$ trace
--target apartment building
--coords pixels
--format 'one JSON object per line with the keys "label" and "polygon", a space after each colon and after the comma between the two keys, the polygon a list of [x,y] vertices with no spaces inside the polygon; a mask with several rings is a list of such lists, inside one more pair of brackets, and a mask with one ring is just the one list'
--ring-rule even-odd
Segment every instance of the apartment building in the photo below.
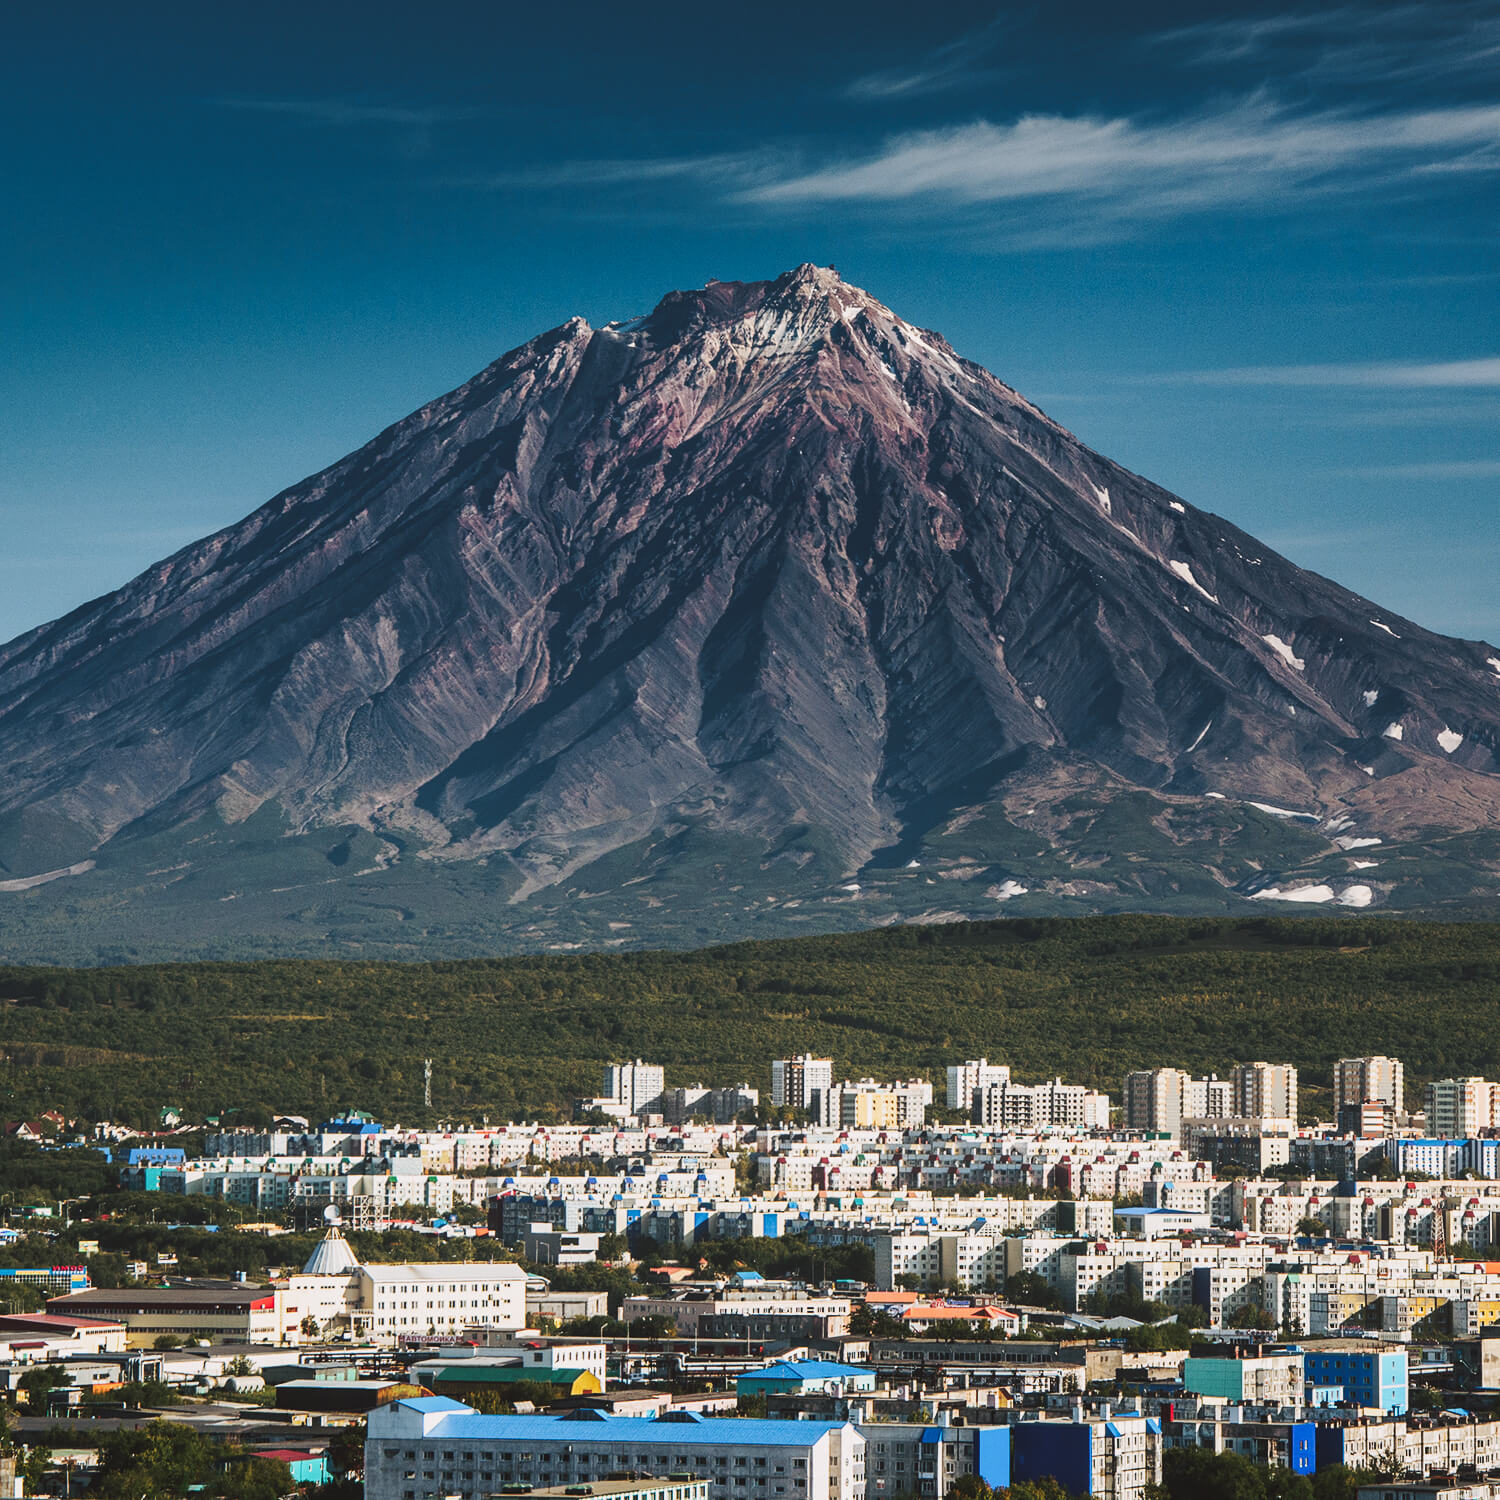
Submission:
{"label": "apartment building", "polygon": [[1288,1120],[1295,1127],[1298,1117],[1298,1070],[1292,1065],[1254,1062],[1236,1067],[1231,1076],[1234,1101],[1233,1114],[1242,1117],[1266,1117]]}
{"label": "apartment building", "polygon": [[1333,1071],[1334,1114],[1343,1108],[1373,1102],[1385,1104],[1395,1115],[1405,1112],[1405,1090],[1404,1065],[1397,1059],[1384,1056],[1339,1059]]}
{"label": "apartment building", "polygon": [[1423,1092],[1428,1134],[1435,1138],[1463,1138],[1476,1136],[1496,1125],[1500,1088],[1479,1076],[1438,1080],[1428,1084]]}
{"label": "apartment building", "polygon": [[1233,1113],[1234,1090],[1231,1081],[1218,1079],[1216,1075],[1196,1079],[1181,1069],[1160,1068],[1131,1072],[1124,1080],[1123,1115],[1126,1129],[1180,1136],[1184,1119],[1223,1117]]}
{"label": "apartment building", "polygon": [[561,1415],[486,1416],[446,1397],[396,1401],[369,1413],[365,1454],[365,1493],[369,1500],[433,1500],[439,1496],[478,1500],[510,1486],[589,1485],[612,1474],[644,1472],[657,1478],[707,1480],[709,1500],[866,1500],[865,1439],[852,1424],[743,1418],[711,1418],[678,1409],[654,1418],[612,1416],[591,1408]]}
{"label": "apartment building", "polygon": [[912,1080],[886,1084],[868,1078],[828,1087],[821,1096],[819,1108],[820,1122],[824,1127],[883,1130],[918,1130],[925,1124],[926,1110],[932,1099],[931,1083],[925,1080]]}
{"label": "apartment building", "polygon": [[1057,1079],[1049,1083],[1028,1086],[1010,1082],[992,1084],[974,1092],[974,1123],[990,1127],[1008,1127],[1022,1130],[1053,1126],[1103,1130],[1109,1127],[1109,1096],[1080,1086],[1068,1085]]}
{"label": "apartment building", "polygon": [[831,1059],[819,1059],[806,1054],[799,1057],[773,1060],[771,1067],[771,1102],[773,1107],[802,1110],[815,1117],[821,1117],[823,1096],[832,1086],[833,1065]]}
{"label": "apartment building", "polygon": [[957,1110],[968,1114],[972,1112],[975,1092],[981,1089],[1009,1083],[1011,1070],[1005,1065],[991,1065],[985,1057],[950,1066],[946,1070],[946,1107],[950,1110]]}

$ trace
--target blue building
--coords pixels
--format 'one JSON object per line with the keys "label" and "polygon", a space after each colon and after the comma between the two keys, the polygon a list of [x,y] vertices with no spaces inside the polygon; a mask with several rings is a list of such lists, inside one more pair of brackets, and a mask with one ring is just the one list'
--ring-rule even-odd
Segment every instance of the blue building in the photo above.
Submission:
{"label": "blue building", "polygon": [[1305,1352],[1305,1367],[1309,1386],[1320,1388],[1342,1386],[1345,1400],[1363,1407],[1377,1408],[1391,1415],[1404,1415],[1408,1408],[1408,1371],[1406,1350],[1381,1344],[1367,1344],[1351,1341],[1348,1347],[1320,1346]]}
{"label": "blue building", "polygon": [[1163,1440],[1159,1421],[1134,1412],[1092,1419],[1019,1421],[1010,1427],[1010,1484],[1052,1478],[1071,1494],[1089,1496],[1099,1492],[1095,1476],[1109,1475],[1112,1494],[1139,1494],[1147,1484],[1160,1482]]}

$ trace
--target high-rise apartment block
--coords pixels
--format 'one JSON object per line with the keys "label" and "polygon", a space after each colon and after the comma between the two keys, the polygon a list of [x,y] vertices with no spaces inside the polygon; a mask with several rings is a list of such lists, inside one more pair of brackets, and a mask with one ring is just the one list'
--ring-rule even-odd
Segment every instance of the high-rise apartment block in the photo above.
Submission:
{"label": "high-rise apartment block", "polygon": [[1347,1106],[1356,1106],[1368,1102],[1379,1102],[1387,1105],[1397,1114],[1404,1112],[1404,1066],[1398,1059],[1382,1056],[1340,1059],[1335,1065],[1333,1075],[1334,1107],[1336,1112]]}
{"label": "high-rise apartment block", "polygon": [[1472,1137],[1495,1126],[1500,1098],[1500,1088],[1479,1076],[1438,1080],[1425,1086],[1425,1105],[1428,1136],[1439,1139],[1458,1139]]}
{"label": "high-rise apartment block", "polygon": [[975,1090],[1009,1082],[1010,1070],[1006,1065],[990,1065],[985,1057],[947,1067],[947,1109],[971,1112]]}
{"label": "high-rise apartment block", "polygon": [[1124,1080],[1124,1122],[1125,1128],[1179,1136],[1185,1119],[1224,1118],[1234,1114],[1234,1090],[1230,1080],[1221,1080],[1215,1075],[1195,1079],[1182,1069],[1162,1068],[1131,1072]]}
{"label": "high-rise apartment block", "polygon": [[772,1080],[771,1101],[773,1107],[803,1110],[817,1118],[821,1115],[824,1097],[832,1085],[833,1065],[831,1059],[817,1059],[808,1054],[800,1057],[773,1060],[771,1067]]}
{"label": "high-rise apartment block", "polygon": [[659,1107],[665,1090],[664,1069],[658,1065],[648,1065],[637,1059],[634,1063],[612,1064],[605,1068],[604,1093],[607,1098],[619,1101],[627,1115],[637,1115]]}
{"label": "high-rise apartment block", "polygon": [[1298,1113],[1298,1082],[1297,1069],[1290,1065],[1256,1062],[1235,1067],[1231,1078],[1235,1100],[1234,1115],[1244,1118],[1271,1118],[1288,1120],[1296,1125]]}

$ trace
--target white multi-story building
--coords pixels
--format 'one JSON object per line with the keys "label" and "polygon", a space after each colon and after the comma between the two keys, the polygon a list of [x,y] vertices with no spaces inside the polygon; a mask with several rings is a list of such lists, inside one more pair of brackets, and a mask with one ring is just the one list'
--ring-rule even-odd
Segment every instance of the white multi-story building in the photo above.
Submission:
{"label": "white multi-story building", "polygon": [[832,1086],[832,1059],[819,1059],[807,1054],[799,1057],[773,1060],[771,1067],[772,1081],[771,1102],[773,1107],[802,1110],[816,1117],[821,1115],[823,1097]]}
{"label": "white multi-story building", "polygon": [[1183,1070],[1164,1068],[1132,1072],[1125,1077],[1123,1107],[1125,1128],[1179,1136],[1184,1118],[1228,1117],[1233,1111],[1233,1084],[1228,1080],[1219,1080],[1216,1075],[1195,1079]]}
{"label": "white multi-story building", "polygon": [[972,1111],[974,1094],[977,1090],[1009,1082],[1010,1070],[1006,1065],[991,1065],[985,1057],[946,1067],[946,1107],[950,1110],[960,1110],[967,1114]]}
{"label": "white multi-story building", "polygon": [[1065,1085],[1058,1079],[1050,1083],[1029,1086],[1009,1082],[993,1085],[975,1092],[975,1123],[1026,1129],[1050,1125],[1079,1127],[1085,1129],[1107,1129],[1109,1124],[1108,1096],[1081,1086]]}
{"label": "white multi-story building", "polygon": [[1496,1103],[1500,1088],[1479,1076],[1437,1080],[1427,1085],[1424,1095],[1428,1135],[1435,1138],[1456,1138],[1474,1136],[1494,1125],[1496,1118]]}
{"label": "white multi-story building", "polygon": [[1298,1070],[1292,1065],[1254,1062],[1238,1066],[1233,1072],[1234,1114],[1241,1117],[1267,1117],[1288,1120],[1295,1126],[1298,1116]]}
{"label": "white multi-story building", "polygon": [[1398,1115],[1405,1110],[1404,1066],[1398,1059],[1382,1056],[1340,1059],[1335,1065],[1333,1073],[1334,1113],[1344,1107],[1374,1101],[1386,1104]]}
{"label": "white multi-story building", "polygon": [[856,1081],[846,1081],[825,1091],[822,1096],[820,1110],[821,1124],[830,1128],[848,1127],[861,1129],[892,1130],[920,1129],[925,1122],[926,1110],[932,1099],[932,1085],[926,1080],[912,1080],[887,1084],[868,1078]]}
{"label": "white multi-story building", "polygon": [[621,1102],[627,1116],[637,1116],[659,1107],[665,1088],[664,1069],[658,1065],[649,1065],[638,1059],[634,1062],[608,1065],[605,1070],[604,1096]]}
{"label": "white multi-story building", "polygon": [[369,1413],[365,1454],[365,1493],[369,1500],[433,1500],[439,1496],[476,1500],[514,1486],[586,1485],[611,1473],[644,1471],[655,1476],[689,1473],[708,1480],[710,1500],[866,1500],[865,1440],[852,1424],[744,1418],[711,1418],[676,1410],[656,1418],[614,1417],[591,1408],[562,1415],[485,1416],[456,1401],[438,1397],[396,1401]]}

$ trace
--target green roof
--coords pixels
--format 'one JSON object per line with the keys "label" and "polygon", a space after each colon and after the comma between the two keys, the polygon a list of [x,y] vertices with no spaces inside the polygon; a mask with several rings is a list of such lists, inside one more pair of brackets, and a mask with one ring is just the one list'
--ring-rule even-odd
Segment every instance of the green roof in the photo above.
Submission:
{"label": "green roof", "polygon": [[498,1366],[465,1362],[462,1368],[444,1369],[433,1378],[432,1385],[490,1383],[499,1384],[525,1382],[553,1385],[572,1385],[580,1376],[589,1373],[582,1369],[554,1369],[528,1368],[517,1365]]}

